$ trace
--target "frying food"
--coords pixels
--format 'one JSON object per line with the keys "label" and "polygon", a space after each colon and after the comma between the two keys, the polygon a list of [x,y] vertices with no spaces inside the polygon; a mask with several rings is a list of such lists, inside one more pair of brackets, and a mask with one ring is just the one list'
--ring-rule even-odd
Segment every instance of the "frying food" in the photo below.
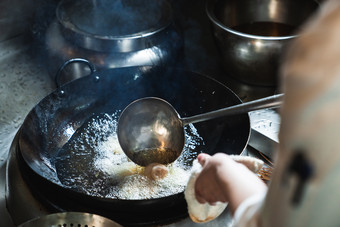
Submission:
{"label": "frying food", "polygon": [[167,167],[164,165],[156,163],[152,163],[145,167],[144,172],[143,174],[149,178],[150,179],[155,180],[159,180],[164,178],[168,175],[169,171],[168,167]]}

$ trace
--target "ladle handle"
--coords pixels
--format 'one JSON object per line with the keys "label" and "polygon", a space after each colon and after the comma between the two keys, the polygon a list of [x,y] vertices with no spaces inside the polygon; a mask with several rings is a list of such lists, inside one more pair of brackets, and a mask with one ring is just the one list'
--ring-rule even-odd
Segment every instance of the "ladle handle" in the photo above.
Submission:
{"label": "ladle handle", "polygon": [[189,117],[183,118],[181,118],[183,126],[191,123],[195,123],[221,117],[231,115],[235,115],[249,112],[261,109],[272,108],[279,107],[282,103],[283,94],[277,94],[279,95],[275,95],[259,99],[244,103],[228,107],[213,111]]}

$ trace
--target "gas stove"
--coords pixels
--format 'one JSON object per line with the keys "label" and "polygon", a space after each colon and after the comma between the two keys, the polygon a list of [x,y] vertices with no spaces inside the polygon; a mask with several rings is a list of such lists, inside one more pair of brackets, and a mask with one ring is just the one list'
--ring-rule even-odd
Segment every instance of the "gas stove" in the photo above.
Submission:
{"label": "gas stove", "polygon": [[[57,208],[53,209],[36,198],[36,194],[32,193],[31,189],[26,183],[22,175],[18,160],[18,142],[17,135],[20,130],[20,126],[29,110],[41,99],[50,93],[55,88],[52,80],[43,66],[39,64],[39,60],[32,58],[32,50],[25,37],[18,37],[3,43],[2,50],[7,50],[2,54],[0,65],[2,69],[1,80],[1,106],[0,149],[1,154],[0,161],[0,178],[2,183],[0,185],[0,206],[2,223],[6,226],[15,226],[36,217],[45,215],[62,210]],[[279,116],[276,111],[272,110],[263,110],[250,113],[253,133],[250,142],[251,146],[247,147],[243,154],[261,157],[253,147],[260,148],[261,142],[255,142],[262,140],[274,144],[277,142],[277,134],[279,126]],[[172,223],[164,224],[164,226],[197,226],[188,217],[178,216]],[[232,227],[232,219],[227,209],[219,218],[208,224],[211,226],[218,226],[228,223]],[[271,157],[271,152],[266,155]],[[265,150],[262,153],[270,152]]]}
{"label": "gas stove", "polygon": [[[9,227],[16,226],[31,219],[58,211],[63,211],[56,207],[53,209],[40,200],[26,183],[22,175],[17,156],[18,135],[21,125],[29,111],[43,98],[55,89],[55,84],[35,46],[30,34],[25,33],[0,43],[0,129],[0,212],[1,226]],[[276,88],[270,87],[255,87],[243,84],[229,77],[221,68],[208,28],[206,26],[202,34],[203,40],[195,40],[185,39],[184,68],[208,75],[223,83],[236,93],[244,102],[271,95],[276,92]],[[242,154],[258,157],[265,160],[274,156],[274,151],[278,141],[277,136],[280,123],[280,115],[274,110],[263,110],[250,113],[252,131],[249,144]],[[227,209],[218,219],[208,223],[209,226],[232,226],[232,217]],[[179,216],[163,226],[205,226],[201,224],[195,224],[186,216]],[[186,30],[185,34],[193,38],[192,33],[197,32],[200,26]],[[209,61],[200,57],[204,55],[209,56]],[[203,44],[201,49],[192,44]],[[261,155],[258,151],[263,152],[266,156]],[[198,10],[193,12],[202,13]]]}

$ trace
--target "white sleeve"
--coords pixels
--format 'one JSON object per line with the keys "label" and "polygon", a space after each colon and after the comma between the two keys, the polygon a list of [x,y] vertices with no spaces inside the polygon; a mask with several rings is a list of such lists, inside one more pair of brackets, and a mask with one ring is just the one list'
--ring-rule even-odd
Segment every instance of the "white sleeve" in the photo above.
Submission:
{"label": "white sleeve", "polygon": [[259,227],[259,225],[260,211],[266,195],[266,190],[265,192],[256,194],[248,198],[241,203],[236,210],[234,216],[234,226],[237,227]]}

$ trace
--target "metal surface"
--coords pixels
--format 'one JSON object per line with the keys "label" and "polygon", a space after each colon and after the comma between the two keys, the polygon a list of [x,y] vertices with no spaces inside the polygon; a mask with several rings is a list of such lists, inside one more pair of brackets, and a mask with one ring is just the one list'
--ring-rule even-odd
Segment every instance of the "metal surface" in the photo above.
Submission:
{"label": "metal surface", "polygon": [[134,162],[140,165],[145,166],[154,163],[168,164],[173,162],[181,155],[185,142],[185,132],[179,115],[175,109],[165,100],[155,97],[148,97],[136,100],[131,103],[124,109],[119,118],[117,130],[117,134],[120,145],[126,155]]}
{"label": "metal surface", "polygon": [[249,142],[249,146],[250,146],[259,151],[268,157],[269,159],[273,161],[275,158],[274,154],[276,153],[272,151],[274,151],[278,149],[279,142],[278,141],[263,133],[253,128],[252,128],[251,132],[251,136]]}
{"label": "metal surface", "polygon": [[[26,115],[37,102],[53,90],[53,84],[48,75],[46,69],[37,63],[36,58],[33,57],[30,47],[30,42],[27,36],[23,35],[4,41],[0,43],[0,66],[1,70],[0,77],[0,163],[0,212],[1,226],[12,227],[16,223],[11,217],[8,212],[6,201],[6,193],[9,193],[6,182],[6,164],[11,144]],[[21,211],[18,215],[33,218],[32,214],[38,214],[30,207],[35,207],[43,214],[43,209],[37,206],[34,198],[29,199],[25,196],[19,200],[18,208],[23,208],[24,204],[29,206],[30,208]],[[25,195],[25,183],[19,178],[14,178],[15,182],[13,189],[18,191],[22,190]]]}
{"label": "metal surface", "polygon": [[273,162],[275,162],[279,143],[279,138],[278,136],[280,127],[280,123],[281,119],[278,110],[268,109],[267,110],[257,111],[250,113],[251,123],[251,134],[249,142],[249,146],[250,146],[259,151],[265,155]]}
{"label": "metal surface", "polygon": [[248,102],[227,107],[202,114],[181,118],[175,108],[169,103],[162,99],[154,97],[148,97],[140,99],[134,101],[125,108],[121,114],[118,123],[118,129],[117,133],[120,144],[126,155],[134,162],[140,165],[145,166],[154,163],[168,164],[173,162],[181,155],[185,142],[184,126],[193,123],[197,123],[221,117],[247,113],[251,111],[278,107],[281,106],[283,94],[279,94]]}
{"label": "metal surface", "polygon": [[[268,0],[263,1],[241,0],[230,0],[226,1],[218,0],[207,0],[206,12],[211,22],[214,37],[224,64],[225,71],[234,77],[244,82],[257,85],[270,86],[274,86],[278,84],[278,76],[279,62],[284,52],[286,46],[296,35],[298,27],[314,12],[318,5],[315,1],[305,0],[280,0],[275,2]],[[251,33],[245,33],[234,29],[236,26],[249,25],[255,26],[254,22],[273,22],[291,26],[295,29],[290,34],[280,36],[278,35],[255,35]],[[265,28],[261,28],[263,33]]]}
{"label": "metal surface", "polygon": [[165,0],[156,1],[150,0],[142,0],[108,1],[107,0],[97,1],[88,0],[82,1],[62,0],[58,5],[56,12],[57,19],[62,26],[62,32],[64,37],[76,45],[86,49],[104,52],[128,52],[147,49],[152,45],[156,45],[162,39],[163,31],[173,22],[171,5]]}
{"label": "metal surface", "polygon": [[[182,54],[183,48],[183,40],[181,34],[178,29],[173,20],[171,6],[165,1],[96,1],[74,1],[67,0],[61,1],[57,9],[57,18],[52,21],[46,30],[46,37],[44,41],[47,49],[42,49],[41,54],[48,55],[44,61],[48,64],[50,75],[53,77],[61,65],[66,61],[73,58],[83,58],[90,61],[99,69],[115,68],[135,66],[174,65]],[[87,65],[77,63],[69,66],[64,72],[62,79],[63,83],[76,79],[89,74]],[[144,6],[139,8],[146,12],[151,11],[141,19],[137,9],[140,4]],[[136,15],[129,15],[130,11],[136,11]],[[131,23],[123,26],[119,23]],[[146,8],[147,3],[152,5]],[[106,23],[101,23],[104,19]],[[134,34],[126,34],[131,32]]]}
{"label": "metal surface", "polygon": [[77,63],[83,63],[87,65],[90,71],[90,74],[94,73],[96,70],[93,64],[87,60],[86,59],[78,58],[74,58],[76,59],[71,59],[67,61],[62,65],[60,67],[57,72],[55,76],[55,83],[57,88],[59,88],[61,87],[63,83],[62,82],[62,75],[65,68],[66,67],[69,65]]}
{"label": "metal surface", "polygon": [[110,227],[122,227],[117,223],[104,217],[97,215],[88,213],[76,212],[65,212],[61,213],[57,213],[51,214],[37,218],[31,220],[19,225],[18,227],[35,227],[39,226],[50,227],[60,226],[67,227],[77,226],[82,227],[80,226]]}
{"label": "metal surface", "polygon": [[[156,43],[150,43],[149,48],[128,52],[112,52],[108,53],[88,50],[79,47],[71,43],[62,36],[61,31],[60,24],[55,21],[50,24],[50,25],[46,33],[46,50],[43,50],[42,54],[47,55],[45,61],[49,68],[49,73],[52,78],[55,74],[60,66],[66,61],[73,58],[79,58],[79,57],[90,60],[95,65],[97,69],[117,68],[124,67],[137,66],[170,65],[174,65],[179,58],[183,45],[182,39],[176,29],[171,25],[164,31],[165,35]],[[79,64],[73,64],[65,73],[63,83],[76,79],[89,74],[89,71],[87,65]]]}

